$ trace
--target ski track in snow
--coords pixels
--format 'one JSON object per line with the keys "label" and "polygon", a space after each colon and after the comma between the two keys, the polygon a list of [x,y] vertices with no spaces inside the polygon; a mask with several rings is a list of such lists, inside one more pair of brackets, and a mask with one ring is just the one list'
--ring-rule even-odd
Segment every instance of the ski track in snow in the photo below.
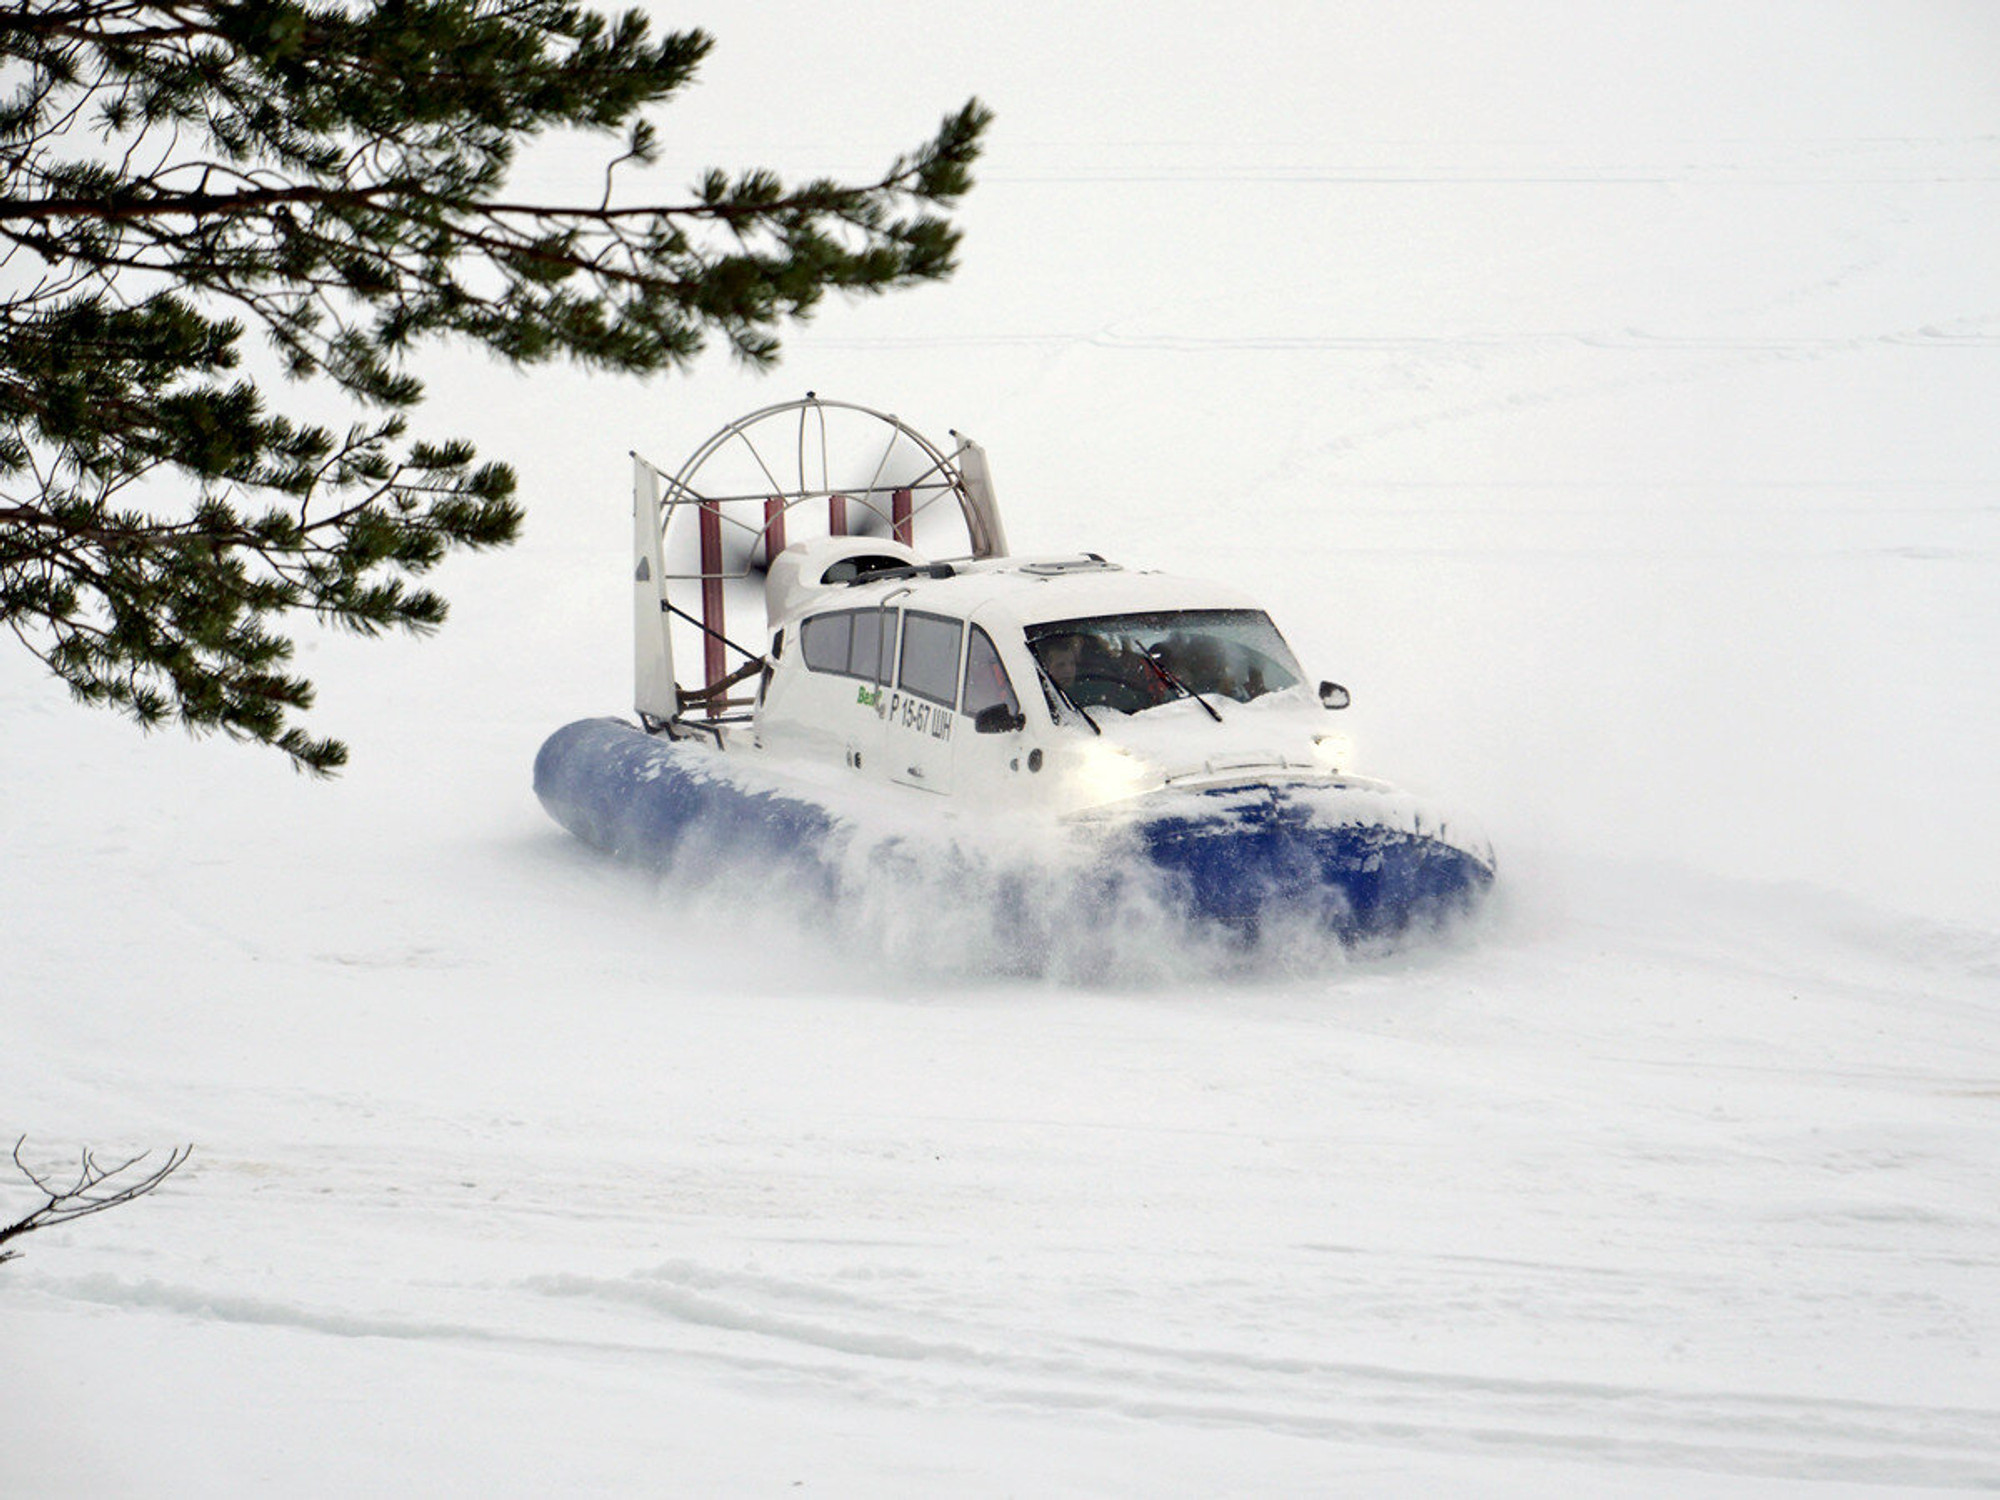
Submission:
{"label": "ski track in snow", "polygon": [[[905,1306],[829,1299],[816,1287],[752,1278],[720,1279],[691,1267],[665,1267],[612,1283],[558,1279],[535,1287],[554,1295],[589,1297],[666,1322],[754,1335],[782,1352],[750,1367],[851,1389],[858,1373],[851,1359],[828,1363],[811,1358],[826,1353],[922,1366],[870,1371],[867,1383],[879,1397],[920,1405],[959,1401],[1046,1411],[1103,1413],[1149,1421],[1244,1426],[1341,1441],[1467,1449],[1506,1443],[1551,1454],[1734,1473],[1947,1485],[1999,1482],[2000,1411],[1793,1398],[1752,1393],[1483,1377],[1434,1370],[1250,1354],[1237,1349],[1092,1339],[1024,1356],[1008,1328],[966,1324],[951,1286],[930,1287],[932,1306],[914,1317]],[[1417,1263],[1396,1268],[1431,1296],[1477,1303],[1492,1290],[1469,1267]],[[1550,1305],[1574,1298],[1577,1267],[1509,1267],[1504,1273],[1510,1293]],[[1379,1289],[1381,1268],[1365,1267],[1347,1285],[1328,1289],[1330,1306]],[[1607,1299],[1643,1294],[1648,1278],[1627,1276],[1597,1290]],[[1212,1296],[1194,1298],[1211,1309],[1208,1327],[1225,1322]],[[821,1319],[801,1317],[801,1301]]]}
{"label": "ski track in snow", "polygon": [[[762,1402],[900,1413],[971,1412],[1060,1429],[1286,1436],[1337,1454],[1403,1452],[1418,1462],[1581,1464],[1690,1479],[1951,1489],[2000,1487],[2000,1406],[1974,1377],[1994,1336],[2000,1233],[1989,1154],[2000,1138],[2000,1060],[1991,1041],[1993,936],[1880,914],[1809,890],[1720,888],[1694,877],[1605,872],[1591,920],[1550,950],[1531,912],[1505,914],[1465,951],[1356,960],[1331,997],[1282,979],[1177,997],[1099,992],[1112,1017],[1064,1016],[1061,990],[992,991],[979,1005],[855,997],[863,1037],[915,1029],[916,1049],[817,1099],[789,1075],[729,1099],[631,1112],[641,1081],[601,1062],[604,1017],[543,1053],[552,1078],[515,1096],[427,1097],[422,1074],[388,1071],[363,1093],[237,1078],[149,1086],[161,1115],[208,1109],[210,1138],[268,1135],[269,1158],[208,1146],[171,1193],[129,1211],[136,1241],[66,1230],[9,1275],[30,1301],[375,1344],[460,1348],[672,1388],[688,1383]],[[471,956],[390,945],[378,964],[337,953],[307,962],[415,994]],[[667,1102],[769,1025],[824,1029],[826,1006],[750,1008],[700,1060],[658,1078]],[[1066,1070],[1024,1093],[1050,1026],[1079,1057],[1130,1069],[1100,1090]],[[917,1065],[994,1069],[1000,1082],[908,1096]],[[1907,1361],[1900,1400],[1865,1368],[1825,1369],[1836,1350]],[[1160,1066],[1189,1070],[1169,1105],[1120,1106]],[[1561,1222],[1544,1236],[1520,1216],[1544,1200]],[[611,1086],[601,1100],[564,1086],[595,1072]],[[1857,1041],[1893,1021],[1902,1034],[1885,1049]],[[662,1258],[648,1248],[677,1239],[708,1250]],[[396,1025],[388,996],[359,1025]],[[1281,1035],[1304,1051],[1280,1065],[1269,1044]]]}
{"label": "ski track in snow", "polygon": [[[423,1320],[336,1314],[156,1282],[30,1280],[28,1288],[77,1301],[350,1337],[496,1343],[572,1358],[662,1361],[690,1375],[919,1409],[943,1405],[1216,1427],[1245,1426],[1325,1440],[1470,1453],[1503,1446],[1542,1455],[1743,1475],[1986,1488],[2000,1482],[2000,1410],[1987,1406],[1817,1398],[1746,1389],[1524,1378],[1270,1352],[1268,1332],[1317,1307],[1388,1330],[1453,1309],[1474,1324],[1498,1317],[1640,1325],[1746,1291],[1731,1278],[1642,1265],[1525,1262],[1477,1256],[1407,1256],[1342,1246],[1291,1246],[1255,1271],[1145,1285],[1119,1270],[1064,1285],[1066,1305],[1035,1327],[1008,1321],[1050,1296],[1034,1277],[966,1278],[893,1261],[894,1246],[813,1246],[846,1257],[811,1278],[760,1274],[679,1260],[616,1277],[537,1275],[510,1289],[474,1293],[501,1321]],[[1136,1303],[1175,1316],[1152,1342],[1079,1332],[1103,1309]],[[522,1332],[521,1296],[585,1307],[559,1331]],[[1976,1263],[1982,1277],[2000,1273],[1991,1255]],[[1795,1313],[1808,1311],[1815,1294],[1802,1288]],[[1251,1343],[1216,1343],[1232,1327]],[[1850,1273],[1866,1278],[1864,1255]]]}
{"label": "ski track in snow", "polygon": [[[1594,923],[1551,953],[1522,913],[1502,916],[1470,951],[1356,960],[1344,1002],[1267,980],[1218,1018],[1219,991],[1163,1000],[1100,992],[1115,1021],[1075,1024],[1069,1042],[1098,1060],[1152,1040],[1158,1059],[1213,1054],[1189,1082],[1234,1096],[1225,1117],[1138,1111],[1057,1076],[1039,1114],[1001,1115],[981,1088],[910,1100],[870,1084],[817,1101],[780,1086],[765,1096],[781,1120],[708,1112],[696,1136],[637,1134],[615,1106],[531,1089],[516,1111],[427,1103],[402,1079],[364,1096],[234,1084],[210,1104],[239,1121],[302,1122],[329,1144],[270,1161],[206,1152],[177,1194],[145,1206],[166,1276],[15,1270],[16,1285],[39,1300],[349,1340],[453,1346],[783,1400],[897,1412],[973,1411],[1033,1422],[1278,1435],[1349,1450],[1605,1465],[1634,1472],[1943,1489],[2000,1487],[2000,1406],[1970,1376],[2000,1326],[1985,1290],[2000,1280],[2000,1206],[1979,1194],[2000,1129],[2000,1059],[1990,1043],[1955,1053],[1941,1041],[1991,1023],[1992,937],[1889,917],[1808,890],[1735,890],[1655,873],[1624,877],[1606,870]],[[1030,988],[961,1033],[969,1017],[908,999],[903,1019],[965,1068],[980,1044],[1003,1074],[1030,1059],[1053,996]],[[1905,1399],[1891,1399],[1866,1371],[1816,1369],[1826,1354],[1851,1347],[1931,1351]],[[1552,984],[1590,992],[1625,984],[1624,1013],[1531,1016],[1524,1002]],[[1290,1067],[1222,1040],[1247,1025],[1292,1033],[1324,1006]],[[1437,1096],[1509,1063],[1522,1075],[1454,1106]],[[122,1257],[81,1229],[49,1250],[117,1265]],[[1560,1235],[1524,1232],[1517,1214],[1541,1198],[1560,1208]],[[1836,1026],[1817,1038],[1781,993],[1796,985]],[[532,1268],[576,1260],[570,1226],[588,1226],[595,1271]],[[1853,1043],[1893,1017],[1904,1035],[1878,1058]],[[235,1225],[244,1249],[189,1254],[220,1223]],[[417,985],[433,970],[420,954],[378,970]],[[648,1258],[642,1246],[680,1238],[710,1253]],[[1456,1220],[1507,1225],[1488,1252]],[[1456,999],[1471,976],[1501,1004]],[[1727,1003],[1675,994],[1690,979]],[[226,1279],[187,1276],[206,1257]],[[282,1245],[295,1265],[258,1266]]]}

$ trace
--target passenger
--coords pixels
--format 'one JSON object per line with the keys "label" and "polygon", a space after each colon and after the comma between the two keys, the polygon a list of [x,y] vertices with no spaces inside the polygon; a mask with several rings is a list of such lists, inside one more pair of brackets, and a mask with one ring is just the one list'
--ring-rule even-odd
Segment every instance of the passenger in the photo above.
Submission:
{"label": "passenger", "polygon": [[1117,684],[1117,700],[1114,705],[1128,712],[1136,712],[1159,704],[1178,696],[1178,691],[1162,673],[1147,652],[1135,641],[1123,640],[1108,654],[1105,674]]}
{"label": "passenger", "polygon": [[1207,690],[1200,666],[1201,653],[1197,640],[1183,633],[1176,632],[1163,638],[1154,649],[1153,656],[1158,664],[1182,689],[1198,693]]}
{"label": "passenger", "polygon": [[1221,646],[1211,637],[1194,637],[1185,639],[1182,660],[1185,666],[1177,670],[1183,681],[1197,692],[1233,698],[1239,697],[1238,686],[1226,663]]}

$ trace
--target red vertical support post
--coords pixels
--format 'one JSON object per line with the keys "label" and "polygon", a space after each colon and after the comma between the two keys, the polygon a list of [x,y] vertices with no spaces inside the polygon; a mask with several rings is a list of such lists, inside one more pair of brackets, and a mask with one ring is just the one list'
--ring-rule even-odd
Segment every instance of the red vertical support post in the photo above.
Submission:
{"label": "red vertical support post", "polygon": [[769,497],[764,502],[765,566],[769,568],[786,546],[785,531],[785,503],[780,497]]}
{"label": "red vertical support post", "polygon": [[838,494],[829,495],[829,535],[839,537],[848,535],[846,497]]}
{"label": "red vertical support post", "polygon": [[[702,581],[702,609],[704,636],[705,687],[712,689],[726,674],[723,642],[724,612],[719,504],[715,501],[704,499],[699,503],[699,550]],[[715,697],[707,699],[707,715],[712,718],[720,715],[722,707]]]}
{"label": "red vertical support post", "polygon": [[910,488],[897,488],[892,494],[892,534],[895,541],[906,546],[911,545],[913,536],[913,496]]}

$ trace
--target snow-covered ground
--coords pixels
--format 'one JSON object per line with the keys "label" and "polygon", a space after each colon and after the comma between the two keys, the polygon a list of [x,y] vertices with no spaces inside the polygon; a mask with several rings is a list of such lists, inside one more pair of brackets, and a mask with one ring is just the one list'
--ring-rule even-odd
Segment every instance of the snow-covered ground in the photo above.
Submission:
{"label": "snow-covered ground", "polygon": [[[763,382],[717,364],[656,388],[439,361],[426,422],[517,459],[534,510],[520,548],[449,568],[453,623],[432,643],[313,641],[304,658],[356,763],[335,785],[301,782],[271,753],[155,736],[76,708],[19,653],[0,653],[0,1121],[39,1163],[193,1141],[194,1161],[149,1200],[28,1240],[0,1274],[0,1492],[10,1496],[460,1494],[1833,1494],[2000,1486],[2000,453],[2000,111],[1986,86],[2000,31],[1985,5],[1558,6],[1263,7],[1257,18],[1014,7],[945,35],[927,11],[871,0],[868,23],[833,37],[723,16],[706,87],[675,116],[691,157],[862,172],[975,89],[1002,115],[953,284],[823,315]],[[1254,586],[1312,670],[1348,683],[1366,766],[1477,814],[1501,851],[1503,888],[1486,920],[1446,945],[1368,960],[1291,947],[1246,970],[1185,941],[1065,928],[1032,972],[992,973],[977,893],[906,870],[837,909],[801,907],[735,869],[664,887],[605,863],[547,822],[527,787],[535,745],[554,726],[628,702],[626,449],[672,464],[729,416],[812,388],[984,441],[1018,547],[1092,550]]]}

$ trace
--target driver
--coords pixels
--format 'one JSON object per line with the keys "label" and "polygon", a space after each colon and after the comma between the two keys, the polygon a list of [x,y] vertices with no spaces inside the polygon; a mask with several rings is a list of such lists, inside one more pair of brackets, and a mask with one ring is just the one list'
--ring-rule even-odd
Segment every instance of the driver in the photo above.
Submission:
{"label": "driver", "polygon": [[1130,713],[1153,705],[1162,699],[1165,689],[1140,655],[1112,651],[1098,635],[1081,632],[1065,632],[1041,639],[1035,648],[1053,684],[1078,707],[1104,706]]}
{"label": "driver", "polygon": [[1038,643],[1038,654],[1045,669],[1053,682],[1066,695],[1070,694],[1082,672],[1086,641],[1082,634],[1066,633],[1048,637]]}

